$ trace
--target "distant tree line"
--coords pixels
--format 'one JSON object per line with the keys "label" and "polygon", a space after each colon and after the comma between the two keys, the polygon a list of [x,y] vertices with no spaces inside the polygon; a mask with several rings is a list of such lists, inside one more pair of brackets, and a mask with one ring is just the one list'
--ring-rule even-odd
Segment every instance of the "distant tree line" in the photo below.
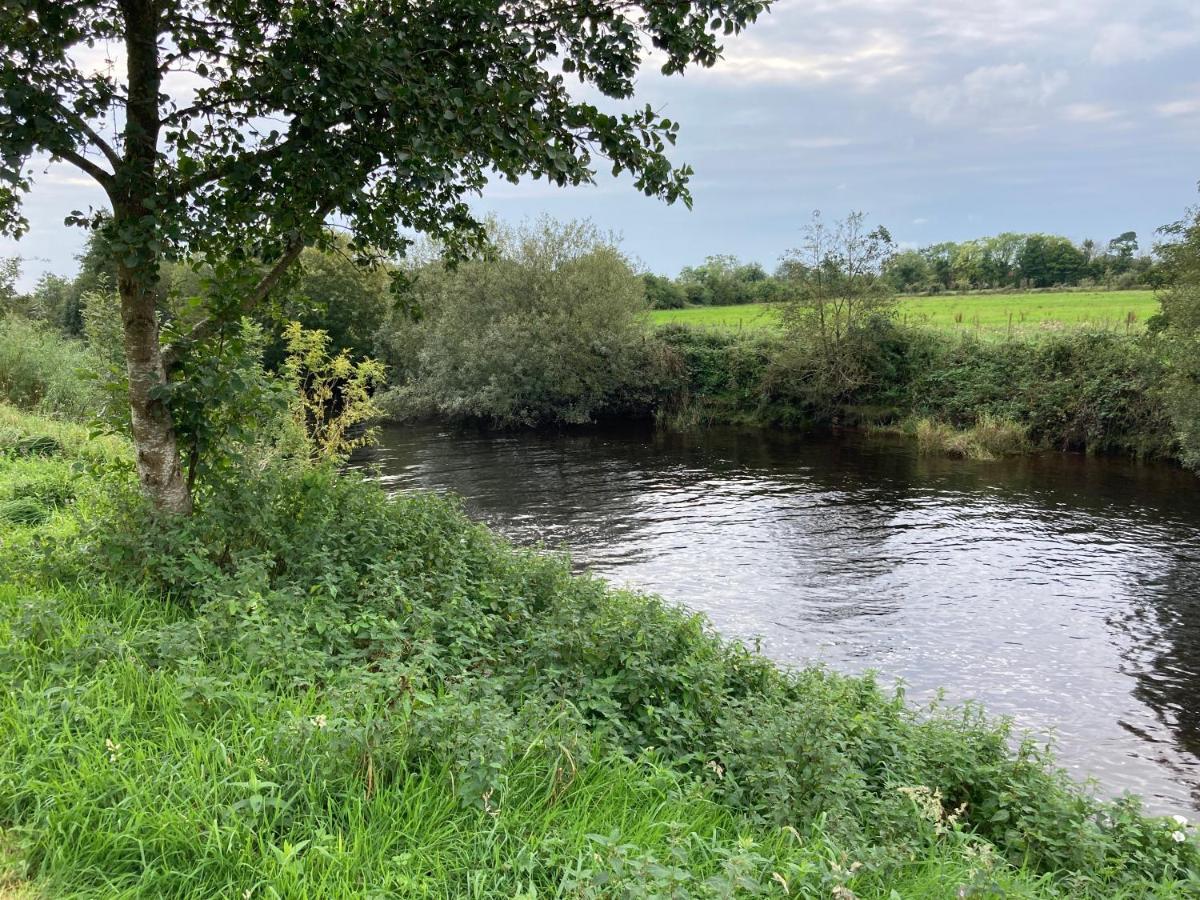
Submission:
{"label": "distant tree line", "polygon": [[[1112,289],[1161,286],[1164,277],[1160,261],[1152,254],[1141,252],[1137,233],[1129,230],[1104,243],[1089,239],[1077,244],[1060,235],[1007,233],[960,242],[944,242],[893,253],[883,269],[888,286],[900,293],[933,293],[997,289],[1038,289],[1058,287],[1094,287]],[[798,274],[790,254],[770,274],[758,263],[741,261],[730,255],[709,256],[702,265],[685,267],[675,279],[651,273],[643,276],[647,297],[653,308],[666,309],[688,306],[731,305],[792,299]]]}

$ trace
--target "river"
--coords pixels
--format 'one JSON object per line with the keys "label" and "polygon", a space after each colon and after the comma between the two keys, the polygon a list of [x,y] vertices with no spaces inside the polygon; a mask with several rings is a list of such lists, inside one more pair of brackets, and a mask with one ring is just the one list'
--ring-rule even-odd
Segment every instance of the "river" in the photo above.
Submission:
{"label": "river", "polygon": [[669,436],[641,429],[490,436],[425,426],[388,429],[368,460],[390,491],[434,490],[462,495],[468,511],[518,543],[568,549],[577,566],[705,613],[724,635],[760,642],[763,653],[788,666],[821,663],[846,673],[875,669],[886,684],[901,678],[913,702],[929,701],[942,688],[949,702],[975,701],[1040,736],[1053,735],[1061,763],[1077,778],[1094,777],[1101,794],[1139,793],[1153,812],[1178,813],[1200,808],[1200,479],[1171,467],[1055,453],[988,463],[922,457],[906,439],[851,435],[817,438],[774,432],[719,430]]}

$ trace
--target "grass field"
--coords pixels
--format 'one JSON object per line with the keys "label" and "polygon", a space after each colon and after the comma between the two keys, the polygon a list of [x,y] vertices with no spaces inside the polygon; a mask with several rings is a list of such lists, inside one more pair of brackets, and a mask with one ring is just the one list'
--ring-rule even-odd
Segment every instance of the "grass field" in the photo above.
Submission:
{"label": "grass field", "polygon": [[[1110,291],[953,295],[905,298],[900,302],[899,319],[907,324],[922,325],[944,331],[970,331],[992,336],[1009,334],[1031,335],[1047,331],[1083,327],[1122,331],[1139,331],[1160,306],[1153,291]],[[750,329],[774,327],[777,323],[776,311],[767,303],[721,307],[700,307],[677,310],[659,310],[651,313],[651,321],[657,325],[675,322],[704,327]]]}

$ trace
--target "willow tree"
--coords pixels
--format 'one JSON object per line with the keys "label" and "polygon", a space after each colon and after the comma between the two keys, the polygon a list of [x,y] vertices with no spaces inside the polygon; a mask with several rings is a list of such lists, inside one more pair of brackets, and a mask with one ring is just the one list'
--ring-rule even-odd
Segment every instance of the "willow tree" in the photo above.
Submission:
{"label": "willow tree", "polygon": [[[668,75],[718,60],[721,39],[753,21],[768,5],[760,0],[66,0],[4,0],[0,13],[0,230],[17,237],[27,228],[20,201],[32,186],[30,160],[39,153],[73,164],[101,185],[111,209],[72,216],[70,223],[103,230],[116,255],[133,436],[141,485],[160,511],[185,514],[191,507],[168,402],[170,370],[198,340],[262,302],[308,244],[320,242],[331,215],[351,229],[355,247],[393,255],[405,249],[404,230],[425,232],[461,251],[483,239],[467,201],[492,178],[543,178],[562,186],[591,182],[600,163],[630,175],[638,190],[667,201],[687,200],[688,167],[673,165],[666,155],[678,126],[652,109],[632,105],[636,73],[651,61]],[[244,262],[261,276],[234,298],[212,303],[199,319],[165,346],[160,339],[159,265],[174,258]],[[583,97],[608,97],[605,110]]]}

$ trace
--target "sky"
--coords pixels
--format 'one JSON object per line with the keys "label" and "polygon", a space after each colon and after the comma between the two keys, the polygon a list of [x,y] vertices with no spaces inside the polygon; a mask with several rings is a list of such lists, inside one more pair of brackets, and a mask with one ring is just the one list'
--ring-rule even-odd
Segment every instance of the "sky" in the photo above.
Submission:
{"label": "sky", "polygon": [[[648,103],[683,126],[672,159],[693,165],[693,209],[666,205],[601,172],[596,185],[564,190],[536,182],[491,185],[475,205],[479,211],[513,223],[545,214],[562,219],[586,218],[621,237],[624,250],[650,270],[670,275],[713,254],[730,254],[773,267],[817,208],[829,219],[861,210],[907,247],[1011,231],[1043,231],[1104,241],[1132,228],[1148,250],[1155,227],[1176,219],[1200,199],[1200,2],[1187,0],[779,0],[770,13],[728,43],[717,66],[667,78],[650,69],[640,77],[637,104]],[[22,255],[27,287],[44,271],[72,274],[84,234],[62,223],[67,212],[104,203],[98,189],[68,165],[40,163],[26,209],[32,231],[19,243],[0,238],[0,256]]]}

